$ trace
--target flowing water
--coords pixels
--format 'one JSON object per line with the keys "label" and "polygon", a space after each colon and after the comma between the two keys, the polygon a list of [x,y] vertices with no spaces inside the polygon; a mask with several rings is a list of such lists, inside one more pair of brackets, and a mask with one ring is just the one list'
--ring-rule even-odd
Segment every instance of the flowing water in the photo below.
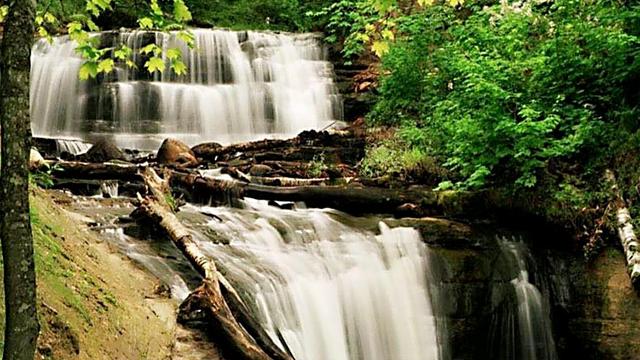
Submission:
{"label": "flowing water", "polygon": [[515,276],[510,282],[515,293],[514,316],[505,316],[513,323],[508,327],[512,331],[505,331],[497,336],[507,337],[504,341],[508,348],[502,353],[509,357],[524,360],[555,360],[557,357],[550,318],[550,313],[547,299],[535,285],[531,283],[528,264],[530,255],[525,243],[521,241],[499,239],[501,249]]}
{"label": "flowing water", "polygon": [[[261,201],[246,201],[244,209],[203,207],[194,210],[211,214],[212,218],[206,225],[208,232],[206,237],[199,232],[199,244],[205,252],[216,258],[224,273],[239,289],[275,342],[291,351],[296,359],[381,359],[439,359],[441,353],[429,291],[429,253],[418,232],[411,228],[389,228],[382,222],[379,226],[380,235],[345,225],[335,217],[341,215],[331,210],[282,210]],[[224,240],[225,245],[212,243],[211,238]]]}
{"label": "flowing water", "polygon": [[[342,118],[342,100],[333,81],[333,66],[326,61],[320,38],[314,34],[291,34],[264,32],[242,32],[194,29],[195,49],[188,49],[175,33],[125,32],[97,34],[103,45],[117,47],[124,44],[132,48],[137,69],[119,65],[113,74],[89,81],[79,81],[78,72],[82,62],[75,53],[75,43],[64,37],[55,38],[51,44],[42,38],[34,47],[32,62],[31,109],[34,135],[46,137],[70,137],[81,138],[87,134],[111,134],[120,146],[151,150],[163,139],[171,135],[192,144],[205,141],[232,142],[268,137],[288,137],[307,129],[320,129]],[[165,49],[180,48],[189,73],[179,76],[169,71],[150,75],[143,70],[147,57],[139,53],[141,48],[153,42]]]}

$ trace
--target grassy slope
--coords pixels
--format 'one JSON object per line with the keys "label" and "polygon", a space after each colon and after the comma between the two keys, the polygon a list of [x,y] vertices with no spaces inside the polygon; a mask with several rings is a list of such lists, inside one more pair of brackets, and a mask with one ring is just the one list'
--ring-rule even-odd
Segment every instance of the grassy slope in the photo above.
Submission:
{"label": "grassy slope", "polygon": [[39,340],[39,358],[62,359],[161,359],[168,358],[173,339],[173,317],[174,305],[167,299],[151,299],[157,281],[111,250],[84,226],[54,204],[44,191],[36,190],[31,197],[33,230],[36,252],[36,261],[38,288],[38,309],[42,331]]}

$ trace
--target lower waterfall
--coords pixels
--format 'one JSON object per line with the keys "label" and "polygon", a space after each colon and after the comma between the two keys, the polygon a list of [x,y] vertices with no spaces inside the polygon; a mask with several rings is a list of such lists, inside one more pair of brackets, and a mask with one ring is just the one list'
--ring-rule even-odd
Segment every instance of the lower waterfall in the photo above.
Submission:
{"label": "lower waterfall", "polygon": [[[216,259],[222,271],[236,286],[276,344],[291,352],[296,359],[352,359],[383,360],[440,359],[442,354],[430,297],[429,254],[417,231],[411,228],[388,228],[383,222],[379,224],[380,235],[346,225],[335,217],[345,216],[331,210],[285,210],[270,206],[266,202],[246,200],[244,209],[202,207],[198,208],[191,206],[186,210],[210,214],[211,220],[196,235],[202,249]],[[216,239],[223,244],[215,244],[211,239]]]}

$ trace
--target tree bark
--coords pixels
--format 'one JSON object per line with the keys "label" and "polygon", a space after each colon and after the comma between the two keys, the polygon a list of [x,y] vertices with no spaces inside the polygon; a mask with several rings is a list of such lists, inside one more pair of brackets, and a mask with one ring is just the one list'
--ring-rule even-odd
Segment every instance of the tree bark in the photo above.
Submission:
{"label": "tree bark", "polygon": [[2,143],[0,177],[0,204],[4,212],[0,224],[0,236],[4,261],[4,282],[6,315],[4,347],[4,359],[19,360],[33,360],[39,331],[36,306],[36,290],[33,241],[32,237],[29,208],[29,179],[28,164],[31,140],[29,104],[30,56],[33,43],[35,7],[35,0],[22,0],[11,2],[4,30],[4,34],[0,52],[0,118],[2,129]]}
{"label": "tree bark", "polygon": [[616,207],[616,216],[618,224],[618,231],[619,239],[625,255],[627,266],[627,272],[630,278],[631,283],[636,289],[640,288],[640,246],[632,222],[632,218],[616,182],[615,176],[611,170],[607,170],[606,175],[606,179],[610,182],[611,188],[615,198],[614,202]]}

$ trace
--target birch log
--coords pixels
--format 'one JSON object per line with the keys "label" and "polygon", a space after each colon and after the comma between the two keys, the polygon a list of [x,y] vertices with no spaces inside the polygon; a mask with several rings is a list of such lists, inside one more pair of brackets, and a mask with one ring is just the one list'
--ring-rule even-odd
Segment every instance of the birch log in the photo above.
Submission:
{"label": "birch log", "polygon": [[[168,181],[159,177],[152,168],[147,168],[142,174],[149,191],[153,195],[142,199],[139,208],[139,212],[147,217],[163,229],[174,243],[185,255],[196,269],[204,278],[202,285],[191,294],[180,308],[195,307],[199,310],[203,310],[211,321],[215,331],[219,332],[241,359],[260,360],[276,359],[281,360],[293,360],[293,358],[281,350],[271,341],[250,314],[240,298],[229,282],[218,272],[215,262],[207,256],[203,254],[189,231],[179,220],[172,211],[167,201]],[[224,293],[231,298],[231,308],[222,292],[221,285],[225,287]],[[246,323],[242,325],[234,314]]]}
{"label": "birch log", "polygon": [[618,235],[625,254],[627,269],[632,285],[637,288],[640,288],[640,251],[637,237],[632,223],[632,219],[621,192],[617,185],[614,173],[610,170],[607,170],[606,175],[607,180],[611,183],[611,189],[615,196],[616,214],[618,229]]}

